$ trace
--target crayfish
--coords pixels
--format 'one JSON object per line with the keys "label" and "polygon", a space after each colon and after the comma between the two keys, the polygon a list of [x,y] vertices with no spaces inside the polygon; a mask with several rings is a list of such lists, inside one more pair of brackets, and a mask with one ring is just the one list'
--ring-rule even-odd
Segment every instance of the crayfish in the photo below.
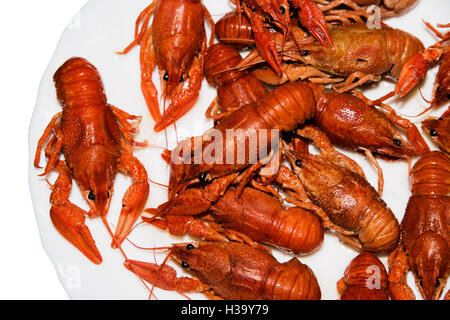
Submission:
{"label": "crayfish", "polygon": [[[288,42],[283,46],[278,42],[277,47],[286,62],[282,67],[283,74],[280,78],[267,67],[257,68],[253,73],[261,80],[269,84],[276,85],[289,81],[295,81],[299,79],[307,79],[313,83],[333,84],[333,89],[340,93],[349,91],[368,82],[380,80],[382,76],[394,79],[398,79],[403,66],[411,56],[424,49],[422,42],[414,36],[404,31],[386,26],[380,29],[369,29],[366,24],[360,23],[336,25],[329,28],[330,37],[333,43],[332,47],[324,47],[317,43],[305,44],[300,51],[293,42]],[[266,61],[256,51],[252,51],[238,66],[243,69],[255,66]],[[299,28],[292,31],[296,33],[298,39],[304,39],[307,35]]]}
{"label": "crayfish", "polygon": [[[326,134],[333,144],[353,150],[357,150],[363,152],[377,170],[379,178],[378,187],[379,194],[382,195],[384,181],[382,170],[374,156],[374,154],[394,159],[399,158],[411,158],[429,151],[429,147],[415,125],[408,120],[397,115],[391,107],[381,103],[379,108],[370,105],[373,103],[359,92],[345,93],[338,93],[331,91],[326,91],[317,96],[317,112],[313,122]],[[403,138],[399,129],[404,129],[410,144]]]}
{"label": "crayfish", "polygon": [[[269,244],[297,254],[309,254],[318,248],[323,241],[323,231],[321,223],[317,216],[310,212],[298,207],[285,208],[277,198],[265,192],[247,186],[238,200],[236,197],[236,189],[228,189],[220,199],[214,203],[200,204],[200,207],[209,209],[205,214],[197,218],[192,215],[186,215],[187,211],[175,207],[161,218],[157,219],[143,217],[144,220],[163,229],[168,229],[171,234],[180,236],[188,233],[206,240],[223,241],[227,238],[251,244],[258,248],[256,242]],[[185,203],[194,204],[188,199],[184,199]]]}
{"label": "crayfish", "polygon": [[[294,190],[292,197],[300,200],[299,205],[305,202],[305,195],[324,212],[316,211],[324,221],[329,220],[335,225],[331,229],[337,231],[341,240],[356,249],[374,252],[389,251],[396,247],[399,237],[399,225],[397,219],[384,201],[380,199],[374,188],[367,182],[361,168],[350,159],[334,150],[325,135],[309,126],[297,130],[297,134],[304,138],[313,140],[314,145],[318,146],[323,152],[319,155],[314,155],[304,150],[300,150],[288,146],[285,153],[296,175],[301,181],[300,189]],[[292,189],[289,185],[289,180],[282,186]]]}
{"label": "crayfish", "polygon": [[[183,141],[172,151],[166,155],[170,162],[169,201],[160,206],[161,212],[167,212],[176,203],[185,196],[193,200],[198,198],[190,196],[192,189],[185,189],[189,186],[198,183],[205,185],[205,192],[201,201],[205,199],[214,202],[232,183],[238,183],[240,190],[251,180],[252,175],[271,161],[279,154],[276,147],[278,131],[290,131],[314,116],[316,109],[315,95],[311,87],[303,83],[290,83],[279,87],[267,94],[256,103],[245,105],[220,120],[213,129],[207,131],[203,136],[191,138]],[[267,132],[264,140],[266,144],[256,141],[256,152],[249,152],[251,139],[252,141],[255,132]],[[212,135],[223,137],[222,144],[218,143],[212,147]],[[260,156],[265,145],[267,154],[264,158]],[[245,146],[243,153],[239,147]],[[191,206],[188,210],[197,208]],[[197,150],[194,146],[200,146]]]}
{"label": "crayfish", "polygon": [[161,266],[151,263],[129,260],[125,261],[125,267],[151,284],[165,290],[176,291],[184,293],[195,292],[201,292],[211,299],[244,300],[320,300],[321,292],[316,278],[312,270],[295,258],[285,263],[279,263],[271,254],[266,251],[253,248],[245,244],[233,242],[200,242],[195,245],[190,243],[172,246],[169,255],[185,269],[193,274],[196,278],[183,277],[177,278],[175,269],[165,264]]}
{"label": "crayfish", "polygon": [[[85,223],[85,214],[91,218],[100,217],[113,237],[113,247],[120,246],[126,237],[145,206],[149,192],[147,173],[143,165],[132,154],[133,146],[143,146],[147,144],[135,142],[133,136],[137,129],[127,121],[140,120],[140,118],[129,114],[107,103],[101,78],[96,68],[83,58],[71,58],[58,69],[54,76],[58,99],[64,110],[54,116],[45,130],[38,143],[34,163],[35,167],[39,167],[40,153],[46,143],[45,152],[48,162],[43,175],[47,175],[54,169],[60,174],[52,187],[50,201],[52,205],[50,212],[52,222],[61,235],[69,241],[94,263],[100,264],[103,260]],[[120,215],[114,236],[109,228],[106,218],[113,193],[114,180],[118,171],[128,175],[134,180],[124,196]],[[69,200],[72,184],[72,179],[76,181],[84,198],[91,208],[89,212],[84,211]],[[65,161],[58,159],[60,153],[64,155]]]}
{"label": "crayfish", "polygon": [[[406,276],[409,270],[412,270],[416,279],[416,283],[424,299],[430,300],[439,298],[446,284],[449,273],[450,245],[449,225],[450,217],[450,158],[440,151],[432,151],[422,156],[414,166],[411,173],[412,195],[408,202],[405,214],[401,223],[401,230],[399,246],[389,255],[389,287],[393,299],[416,299],[412,290],[406,283]],[[449,292],[445,299],[450,298]]]}
{"label": "crayfish", "polygon": [[[140,54],[141,74],[141,88],[151,115],[156,122],[155,131],[159,132],[173,124],[190,110],[197,101],[203,77],[203,60],[207,45],[207,41],[204,23],[206,17],[213,28],[209,44],[212,45],[214,38],[214,23],[207,10],[200,0],[154,0],[147,8],[143,10],[137,19],[135,37],[134,41],[121,53],[125,54],[138,44],[141,46]],[[153,70],[157,65],[159,70],[162,84],[164,101],[169,98],[171,103],[162,116],[159,110],[158,93],[152,79]],[[184,81],[189,78],[189,86],[183,89]],[[154,15],[153,23],[149,27],[149,22],[152,15]]]}

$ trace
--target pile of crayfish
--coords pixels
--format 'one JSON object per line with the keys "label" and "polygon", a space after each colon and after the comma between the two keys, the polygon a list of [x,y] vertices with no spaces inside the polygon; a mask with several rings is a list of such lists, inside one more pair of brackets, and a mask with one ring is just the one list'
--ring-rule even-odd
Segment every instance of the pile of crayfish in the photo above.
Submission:
{"label": "pile of crayfish", "polygon": [[[211,299],[275,299],[316,300],[321,298],[320,275],[301,260],[327,247],[327,233],[337,236],[343,245],[355,251],[355,256],[336,285],[341,300],[380,300],[417,298],[405,279],[410,270],[414,275],[417,287],[423,299],[450,299],[450,293],[445,291],[450,268],[450,107],[441,116],[424,118],[421,129],[389,105],[389,100],[401,99],[416,88],[432,66],[439,65],[429,107],[423,113],[444,106],[450,99],[450,32],[443,32],[450,24],[424,24],[436,37],[436,43],[426,48],[416,36],[406,31],[389,27],[387,17],[408,13],[419,1],[341,0],[229,0],[234,10],[214,21],[205,4],[198,0],[154,0],[137,16],[134,41],[119,54],[125,54],[140,46],[141,89],[157,132],[166,130],[193,108],[200,109],[213,126],[200,136],[186,137],[172,149],[165,148],[161,155],[170,171],[166,200],[156,207],[146,208],[151,185],[145,164],[133,154],[135,149],[150,148],[149,143],[135,141],[142,116],[132,115],[108,103],[99,70],[85,58],[70,58],[54,74],[56,96],[63,109],[51,119],[38,143],[34,164],[39,167],[42,152],[48,160],[42,176],[57,172],[59,178],[51,186],[51,220],[60,234],[96,265],[102,263],[102,258],[84,218],[101,218],[110,235],[112,248],[120,250],[124,260],[124,269],[134,273],[148,288],[152,297],[154,287],[183,294],[199,291]],[[181,240],[165,249],[152,242],[154,249],[168,252],[163,264],[129,259],[122,245],[140,221],[152,230],[164,231]],[[392,210],[383,198],[385,182],[380,160],[404,162],[409,171],[411,194],[404,214]],[[133,182],[124,195],[119,219],[114,231],[107,219],[117,173],[129,175]],[[395,89],[372,101],[362,93],[365,88],[386,78],[396,81]],[[377,171],[378,183],[373,187],[359,163],[350,156],[358,151]],[[218,93],[208,106],[197,103],[203,79]],[[90,208],[89,213],[71,202],[72,179],[76,182]],[[367,7],[379,6],[382,22],[375,28]],[[179,264],[190,276],[178,277],[168,258]],[[279,262],[272,253],[278,249],[292,257],[288,262]],[[161,75],[161,94],[151,79],[156,67]],[[381,254],[389,254],[387,266],[379,259]],[[409,181],[398,181],[398,187],[407,188]],[[196,240],[188,243],[182,241],[187,234]],[[206,33],[205,25],[211,26],[211,34]],[[159,104],[160,95],[164,101],[162,111]]]}

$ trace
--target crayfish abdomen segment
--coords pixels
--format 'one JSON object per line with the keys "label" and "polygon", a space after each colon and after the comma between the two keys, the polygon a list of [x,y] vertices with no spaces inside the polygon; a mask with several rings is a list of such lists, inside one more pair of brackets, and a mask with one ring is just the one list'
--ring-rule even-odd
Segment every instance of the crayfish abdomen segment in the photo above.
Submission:
{"label": "crayfish abdomen segment", "polygon": [[323,229],[320,221],[314,214],[299,208],[294,207],[287,209],[282,206],[278,199],[264,192],[251,188],[245,188],[240,198],[236,201],[236,191],[231,189],[226,192],[223,197],[211,206],[211,213],[217,222],[221,223],[225,227],[242,233],[248,236],[253,240],[258,242],[267,243],[293,252],[296,254],[307,254],[313,251],[319,247],[323,241]]}
{"label": "crayfish abdomen segment", "polygon": [[295,257],[287,262],[279,265],[272,271],[266,281],[264,289],[264,298],[275,300],[320,300],[321,296],[321,292],[316,277],[310,268],[300,262]]}
{"label": "crayfish abdomen segment", "polygon": [[79,105],[83,106],[90,105],[102,105],[106,104],[107,99],[105,94],[101,77],[96,68],[83,58],[74,57],[68,60],[58,69],[53,78],[54,80],[57,93],[57,99],[63,106],[68,107]]}
{"label": "crayfish abdomen segment", "polygon": [[315,116],[316,112],[316,101],[313,89],[305,83],[299,82],[292,83],[289,83],[279,87],[270,94],[267,94],[258,104],[258,114],[264,121],[269,128],[276,128],[282,131],[290,131],[296,128],[298,124],[302,124],[307,120]]}
{"label": "crayfish abdomen segment", "polygon": [[389,300],[387,273],[383,263],[378,258],[378,257],[368,252],[363,252],[351,261],[345,271],[344,277],[338,282],[338,290],[341,295],[341,300]]}
{"label": "crayfish abdomen segment", "polygon": [[448,198],[450,193],[450,158],[441,152],[434,151],[426,154],[420,159],[417,162],[414,166],[411,173],[412,189],[413,195],[441,195]]}

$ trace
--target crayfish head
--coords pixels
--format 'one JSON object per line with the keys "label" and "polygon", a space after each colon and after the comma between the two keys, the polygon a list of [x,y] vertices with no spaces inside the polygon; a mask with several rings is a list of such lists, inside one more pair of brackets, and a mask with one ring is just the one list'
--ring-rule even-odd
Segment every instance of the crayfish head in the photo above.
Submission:
{"label": "crayfish head", "polygon": [[193,59],[193,57],[184,53],[187,49],[176,45],[167,46],[167,58],[165,59],[165,63],[160,67],[163,71],[163,77],[164,96],[170,98],[174,97],[183,85],[184,82],[187,78],[186,72],[190,69]]}
{"label": "crayfish head", "polygon": [[290,15],[289,10],[290,6],[287,0],[256,0],[254,5],[255,9],[259,9],[262,12],[268,15],[272,18],[274,23],[279,27],[283,29],[286,29],[290,28]]}
{"label": "crayfish head", "polygon": [[201,280],[207,283],[215,283],[225,278],[231,269],[229,258],[229,256],[224,248],[223,249],[224,244],[219,242],[201,242],[197,244],[186,244],[174,245],[171,251],[171,255],[176,261],[180,263],[183,268],[190,271]]}
{"label": "crayfish head", "polygon": [[434,140],[442,149],[448,153],[450,153],[450,117],[448,118],[429,118],[423,121],[422,126],[425,132],[428,132],[432,140]]}
{"label": "crayfish head", "polygon": [[418,155],[420,154],[419,150],[413,145],[406,141],[399,132],[395,131],[389,132],[380,130],[380,134],[376,143],[373,147],[374,152],[381,156],[385,156],[387,158],[406,158]]}
{"label": "crayfish head", "polygon": [[438,299],[442,292],[442,291],[446,284],[446,279],[448,275],[448,270],[447,272],[449,258],[448,253],[449,250],[447,242],[439,235],[430,231],[423,234],[414,242],[410,256],[410,264],[416,278],[416,283],[423,297],[428,300]]}
{"label": "crayfish head", "polygon": [[113,155],[107,152],[102,152],[101,147],[94,147],[83,154],[82,160],[73,168],[74,178],[79,186],[83,196],[88,203],[91,209],[89,213],[89,217],[97,217],[106,215],[108,211],[113,190],[113,185],[117,171],[117,162]]}

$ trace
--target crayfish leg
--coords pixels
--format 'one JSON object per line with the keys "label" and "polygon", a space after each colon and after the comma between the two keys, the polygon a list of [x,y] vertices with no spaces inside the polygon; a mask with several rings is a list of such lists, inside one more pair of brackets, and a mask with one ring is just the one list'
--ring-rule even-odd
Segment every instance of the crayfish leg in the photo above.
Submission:
{"label": "crayfish leg", "polygon": [[409,268],[408,257],[404,248],[401,243],[389,256],[388,260],[389,268],[388,278],[389,284],[389,289],[391,298],[395,300],[415,300],[415,296],[412,290],[406,283],[406,278]]}
{"label": "crayfish leg", "polygon": [[44,131],[44,132],[38,142],[38,143],[35,155],[34,164],[35,168],[40,168],[39,165],[40,161],[40,157],[43,146],[44,146],[48,139],[52,134],[57,120],[59,120],[62,114],[62,112],[60,112],[55,115],[54,115]]}
{"label": "crayfish leg", "polygon": [[370,150],[363,148],[362,149],[366,156],[372,165],[376,168],[378,175],[378,194],[380,198],[382,197],[384,185],[384,178],[382,169],[378,162],[375,158]]}
{"label": "crayfish leg", "polygon": [[[347,77],[344,82],[336,84],[333,85],[333,90],[337,92],[338,93],[343,93],[351,90],[364,84],[372,81],[376,82],[380,80],[381,78],[380,76],[369,74],[365,74],[361,72],[356,71]],[[356,81],[354,80],[359,79]]]}
{"label": "crayfish leg", "polygon": [[[151,33],[151,26],[149,32],[149,26],[150,18],[155,11],[156,5],[158,0],[154,0],[153,2],[140,13],[136,21],[135,26],[135,39],[122,51],[116,53],[121,54],[126,54],[133,48],[137,45],[141,43],[143,38],[147,33]],[[140,32],[139,29],[139,25],[142,25]]]}
{"label": "crayfish leg", "polygon": [[152,218],[143,217],[143,221],[147,222],[163,230],[168,230],[171,235],[179,236],[183,236],[187,234],[201,238],[205,240],[212,241],[227,241],[227,238],[220,234],[218,229],[214,224],[209,224],[205,222],[202,218],[198,218],[189,216],[166,215],[164,219],[152,217]]}

